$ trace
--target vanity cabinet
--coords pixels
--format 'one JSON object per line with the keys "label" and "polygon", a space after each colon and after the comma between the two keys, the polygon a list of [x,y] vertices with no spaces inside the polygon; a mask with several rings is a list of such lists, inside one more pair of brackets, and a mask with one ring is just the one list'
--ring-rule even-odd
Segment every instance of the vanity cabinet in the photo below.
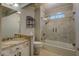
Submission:
{"label": "vanity cabinet", "polygon": [[12,54],[10,49],[7,49],[0,52],[2,53],[0,55],[3,56],[10,56],[11,55],[12,57],[13,53]]}
{"label": "vanity cabinet", "polygon": [[28,41],[22,42],[21,41],[17,44],[15,44],[13,45],[8,47],[4,47],[1,52],[0,55],[3,56],[29,56],[29,49],[30,45]]}
{"label": "vanity cabinet", "polygon": [[29,56],[30,54],[29,45],[26,41],[22,46],[21,52],[22,50],[22,56]]}

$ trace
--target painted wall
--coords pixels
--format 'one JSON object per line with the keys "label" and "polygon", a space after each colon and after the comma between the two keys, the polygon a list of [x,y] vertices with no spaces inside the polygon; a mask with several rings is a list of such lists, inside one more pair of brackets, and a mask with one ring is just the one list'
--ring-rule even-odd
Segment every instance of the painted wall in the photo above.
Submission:
{"label": "painted wall", "polygon": [[13,34],[19,33],[19,24],[20,18],[19,14],[15,13],[9,16],[5,17],[4,16],[1,20],[1,27],[2,33],[2,37],[13,37],[15,35]]}
{"label": "painted wall", "polygon": [[32,7],[27,7],[21,10],[22,13],[21,14],[21,19],[20,23],[21,27],[19,28],[21,28],[21,32],[22,34],[33,35],[34,29],[35,28],[27,28],[26,25],[26,16],[30,16],[34,18],[34,8]]}

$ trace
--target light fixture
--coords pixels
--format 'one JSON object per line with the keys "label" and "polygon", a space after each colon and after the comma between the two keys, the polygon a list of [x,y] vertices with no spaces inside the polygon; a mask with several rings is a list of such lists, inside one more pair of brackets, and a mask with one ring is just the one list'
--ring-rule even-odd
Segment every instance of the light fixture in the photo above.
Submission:
{"label": "light fixture", "polygon": [[20,5],[17,3],[5,3],[10,6],[18,7]]}
{"label": "light fixture", "polygon": [[19,14],[21,14],[21,12],[19,11],[16,12]]}
{"label": "light fixture", "polygon": [[14,7],[18,7],[19,5],[16,3],[13,4]]}

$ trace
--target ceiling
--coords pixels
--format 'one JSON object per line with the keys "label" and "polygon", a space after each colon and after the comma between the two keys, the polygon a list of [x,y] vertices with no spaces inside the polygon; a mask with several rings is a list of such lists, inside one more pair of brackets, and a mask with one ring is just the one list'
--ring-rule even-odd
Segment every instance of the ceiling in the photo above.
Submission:
{"label": "ceiling", "polygon": [[44,10],[45,8],[45,13],[51,13],[53,9],[54,10],[55,10],[60,7],[68,6],[72,6],[72,3],[45,3],[44,5],[43,3]]}
{"label": "ceiling", "polygon": [[52,8],[58,7],[66,5],[71,5],[71,3],[46,3],[44,4],[43,4],[46,10],[48,10]]}
{"label": "ceiling", "polygon": [[10,3],[4,3],[0,4],[0,15],[3,17],[7,16],[17,11],[19,11],[24,7],[28,5],[30,3],[18,3],[19,6],[15,7]]}
{"label": "ceiling", "polygon": [[3,6],[0,5],[0,16],[4,17],[5,16],[6,16],[15,12],[15,11],[9,8],[7,8]]}
{"label": "ceiling", "polygon": [[[2,3],[2,6],[4,6],[8,8],[12,9],[16,11],[20,10],[24,7],[28,5],[30,3]],[[14,6],[14,4],[17,4],[19,6]]]}
{"label": "ceiling", "polygon": [[[35,7],[36,5],[31,3],[1,3],[0,6],[0,10],[1,8],[0,13],[2,16],[6,16],[11,14],[17,11],[19,11],[26,6],[28,6],[29,5]],[[51,10],[51,8],[54,8],[58,6],[65,5],[64,3],[43,3],[44,7],[47,11]],[[14,4],[18,4],[18,6],[14,6]],[[30,5],[30,4],[31,4],[32,5]],[[37,5],[37,6],[38,6],[39,5]]]}

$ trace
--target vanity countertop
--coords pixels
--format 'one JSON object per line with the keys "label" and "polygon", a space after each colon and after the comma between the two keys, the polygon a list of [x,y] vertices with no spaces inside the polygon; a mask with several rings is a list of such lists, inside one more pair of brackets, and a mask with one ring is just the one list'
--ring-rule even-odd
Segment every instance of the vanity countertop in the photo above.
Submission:
{"label": "vanity countertop", "polygon": [[1,43],[1,50],[7,49],[7,48],[19,45],[23,43],[27,42],[29,41],[22,38],[18,39],[20,38],[16,38],[16,40],[5,41]]}

